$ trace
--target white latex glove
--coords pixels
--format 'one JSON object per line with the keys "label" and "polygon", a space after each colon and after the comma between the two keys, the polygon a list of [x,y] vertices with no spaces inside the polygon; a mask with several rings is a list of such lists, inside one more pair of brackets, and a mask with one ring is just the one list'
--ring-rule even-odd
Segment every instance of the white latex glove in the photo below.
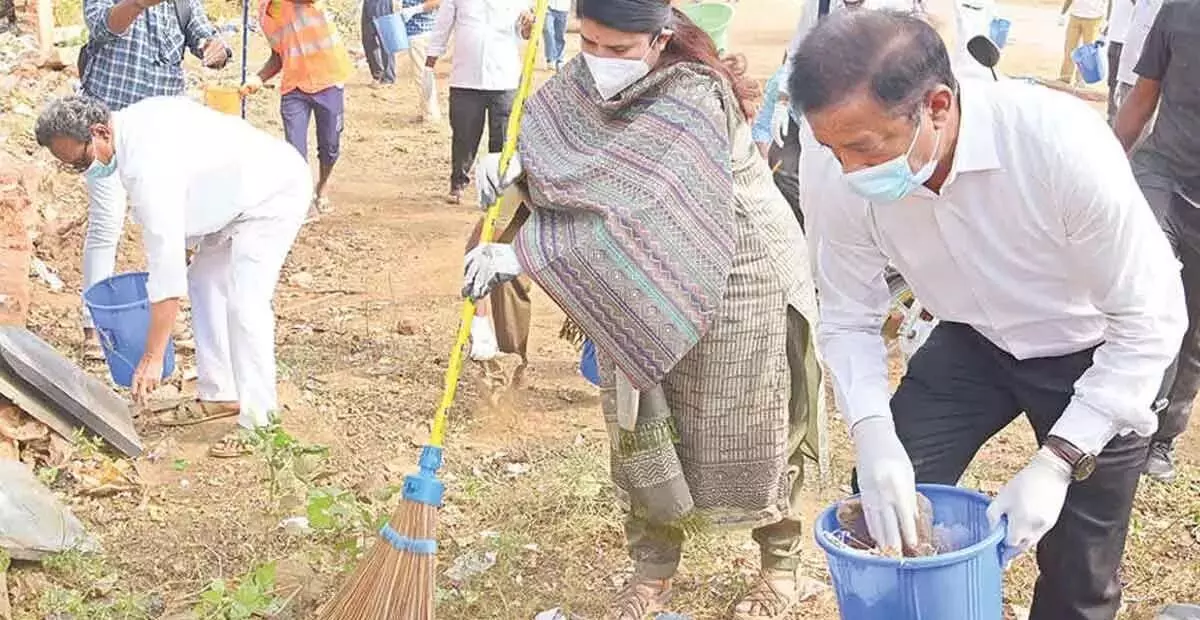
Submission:
{"label": "white latex glove", "polygon": [[476,246],[465,256],[465,271],[462,295],[476,301],[487,296],[495,286],[511,280],[521,274],[522,268],[511,245],[505,244],[488,243]]}
{"label": "white latex glove", "polygon": [[1006,544],[1017,553],[1023,552],[1033,547],[1052,528],[1059,518],[1072,477],[1071,466],[1044,446],[1035,455],[1028,465],[1002,488],[987,510],[987,516],[992,527],[996,527],[1003,516],[1008,518]]}
{"label": "white latex glove", "polygon": [[784,140],[788,134],[790,122],[790,115],[788,103],[776,103],[773,113],[772,120],[772,134],[774,142],[777,146],[783,146]]}
{"label": "white latex glove", "polygon": [[880,549],[900,553],[906,544],[914,548],[917,543],[917,511],[915,477],[912,463],[897,436],[892,419],[883,417],[872,417],[861,420],[853,426],[852,435],[855,447],[857,475],[864,515],[869,532]]}
{"label": "white latex glove", "polygon": [[416,16],[425,12],[425,9],[423,5],[416,5],[411,7],[403,8],[400,12],[403,21],[408,22]]}
{"label": "white latex glove", "polygon": [[479,194],[479,203],[481,208],[486,209],[494,203],[509,185],[516,181],[523,169],[518,154],[514,154],[509,163],[503,178],[501,178],[499,169],[500,153],[490,153],[480,157],[476,165],[476,183]]}
{"label": "white latex glove", "polygon": [[1060,14],[1057,21],[1057,25],[1060,27],[1066,27],[1068,19],[1066,14]]}

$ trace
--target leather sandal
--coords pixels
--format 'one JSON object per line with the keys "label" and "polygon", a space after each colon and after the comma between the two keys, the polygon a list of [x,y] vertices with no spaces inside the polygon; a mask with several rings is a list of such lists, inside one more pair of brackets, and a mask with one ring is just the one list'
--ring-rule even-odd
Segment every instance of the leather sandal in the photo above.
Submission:
{"label": "leather sandal", "polygon": [[608,612],[604,615],[604,620],[643,620],[660,611],[664,610],[672,595],[671,583],[669,579],[660,580],[635,577],[610,603]]}

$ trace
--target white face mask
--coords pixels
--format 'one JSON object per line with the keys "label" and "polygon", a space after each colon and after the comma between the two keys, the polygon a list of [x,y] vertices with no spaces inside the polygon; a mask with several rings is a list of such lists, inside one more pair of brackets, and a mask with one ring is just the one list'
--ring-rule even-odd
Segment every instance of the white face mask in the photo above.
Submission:
{"label": "white face mask", "polygon": [[592,76],[597,89],[603,99],[608,100],[612,99],[630,86],[650,73],[651,67],[642,59],[610,58],[596,56],[583,51],[584,59]]}
{"label": "white face mask", "polygon": [[599,93],[606,100],[611,100],[650,73],[652,67],[645,61],[656,43],[662,35],[671,35],[670,31],[664,29],[654,40],[643,56],[638,59],[600,57],[584,52],[582,54]]}

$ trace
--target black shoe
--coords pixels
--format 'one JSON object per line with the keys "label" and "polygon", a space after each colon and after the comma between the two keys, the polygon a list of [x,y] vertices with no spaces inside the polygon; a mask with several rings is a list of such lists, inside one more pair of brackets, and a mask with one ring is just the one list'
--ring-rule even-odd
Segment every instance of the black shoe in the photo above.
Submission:
{"label": "black shoe", "polygon": [[1176,471],[1173,459],[1173,447],[1172,442],[1164,441],[1152,441],[1145,469],[1145,474],[1155,480],[1166,483],[1172,482],[1176,476]]}

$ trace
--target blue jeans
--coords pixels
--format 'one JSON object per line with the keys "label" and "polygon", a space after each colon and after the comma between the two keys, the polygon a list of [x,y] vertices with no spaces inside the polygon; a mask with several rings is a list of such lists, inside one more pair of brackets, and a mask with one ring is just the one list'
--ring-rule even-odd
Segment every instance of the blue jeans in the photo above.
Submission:
{"label": "blue jeans", "polygon": [[547,62],[551,64],[556,64],[562,61],[565,50],[565,38],[568,16],[568,12],[548,9],[544,30],[544,43]]}

